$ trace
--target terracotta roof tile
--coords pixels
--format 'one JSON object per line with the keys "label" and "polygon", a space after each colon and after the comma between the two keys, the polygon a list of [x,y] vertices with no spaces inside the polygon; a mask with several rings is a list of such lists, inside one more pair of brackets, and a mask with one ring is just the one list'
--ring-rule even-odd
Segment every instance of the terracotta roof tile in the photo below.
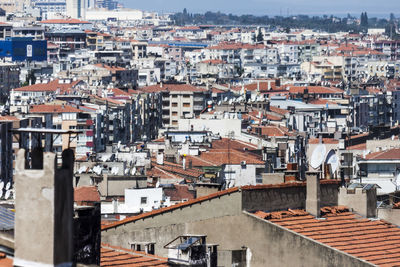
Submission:
{"label": "terracotta roof tile", "polygon": [[96,186],[84,186],[80,187],[74,188],[74,201],[77,202],[99,202],[100,200],[100,196]]}
{"label": "terracotta roof tile", "polygon": [[389,264],[385,266],[394,266],[400,264],[400,229],[396,226],[381,220],[372,220],[364,218],[357,214],[351,212],[345,207],[326,207],[321,209],[321,216],[323,220],[315,218],[303,210],[274,212],[269,213],[261,211],[256,212],[255,215],[262,218],[315,240],[329,246],[347,253],[376,265]]}
{"label": "terracotta roof tile", "polygon": [[176,201],[191,200],[195,198],[195,196],[194,192],[189,190],[189,186],[187,185],[174,185],[174,188],[164,188],[163,190],[165,195],[169,197],[171,201]]}
{"label": "terracotta roof tile", "polygon": [[400,148],[396,148],[392,149],[378,152],[371,153],[367,155],[366,155],[365,159],[370,160],[396,160],[400,159]]}
{"label": "terracotta roof tile", "polygon": [[186,92],[203,92],[207,91],[206,89],[198,87],[188,84],[163,84],[161,85],[157,84],[159,85],[154,85],[141,88],[140,90],[141,90],[148,93],[155,92],[167,91]]}
{"label": "terracotta roof tile", "polygon": [[80,110],[75,108],[68,105],[47,105],[43,104],[45,105],[34,105],[30,107],[29,112],[32,113],[78,113],[83,112]]}
{"label": "terracotta roof tile", "polygon": [[100,265],[105,267],[110,266],[167,266],[168,259],[154,255],[148,254],[119,247],[108,245],[110,244],[101,243],[101,256]]}
{"label": "terracotta roof tile", "polygon": [[80,80],[76,81],[72,81],[71,83],[60,83],[60,80],[56,79],[47,83],[40,83],[32,85],[13,89],[15,91],[20,91],[41,92],[47,92],[45,91],[55,92],[59,89],[61,94],[62,93],[68,91],[74,88],[77,84],[81,82]]}
{"label": "terracotta roof tile", "polygon": [[45,24],[91,24],[90,22],[86,21],[82,21],[78,19],[48,19],[50,20],[45,20],[40,22],[40,23]]}

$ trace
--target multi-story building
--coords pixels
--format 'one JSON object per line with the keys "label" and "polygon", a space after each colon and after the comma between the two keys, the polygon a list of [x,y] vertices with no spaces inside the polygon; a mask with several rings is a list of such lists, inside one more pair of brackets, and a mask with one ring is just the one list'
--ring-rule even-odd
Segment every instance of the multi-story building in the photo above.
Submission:
{"label": "multi-story building", "polygon": [[77,19],[83,18],[83,20],[86,16],[86,11],[88,7],[88,1],[86,0],[66,0],[66,13],[69,17]]}
{"label": "multi-story building", "polygon": [[10,91],[15,88],[19,87],[19,80],[20,70],[19,66],[15,63],[0,63],[0,102],[3,104],[10,94]]}
{"label": "multi-story building", "polygon": [[200,114],[206,107],[207,101],[211,96],[209,91],[205,89],[186,84],[160,84],[142,88],[140,89],[147,93],[160,93],[162,97],[162,119],[164,127],[178,127],[178,119],[183,118],[190,118]]}

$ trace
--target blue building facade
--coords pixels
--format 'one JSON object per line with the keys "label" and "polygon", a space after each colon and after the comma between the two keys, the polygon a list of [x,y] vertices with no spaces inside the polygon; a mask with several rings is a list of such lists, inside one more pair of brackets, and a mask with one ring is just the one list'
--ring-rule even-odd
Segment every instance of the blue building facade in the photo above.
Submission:
{"label": "blue building facade", "polygon": [[25,37],[11,37],[4,40],[0,40],[0,58],[10,58],[14,61],[47,61],[47,40],[33,40],[33,38]]}

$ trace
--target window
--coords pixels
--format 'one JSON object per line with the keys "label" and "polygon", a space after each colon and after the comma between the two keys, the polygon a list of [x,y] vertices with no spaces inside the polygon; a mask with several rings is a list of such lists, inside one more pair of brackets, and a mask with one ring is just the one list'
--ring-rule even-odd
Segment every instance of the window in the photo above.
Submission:
{"label": "window", "polygon": [[183,107],[190,107],[190,103],[183,103]]}
{"label": "window", "polygon": [[176,103],[172,103],[172,107],[177,107],[179,105]]}
{"label": "window", "polygon": [[178,112],[174,111],[173,113],[172,111],[172,116],[178,116]]}
{"label": "window", "polygon": [[143,205],[147,204],[147,197],[141,197],[141,204]]}

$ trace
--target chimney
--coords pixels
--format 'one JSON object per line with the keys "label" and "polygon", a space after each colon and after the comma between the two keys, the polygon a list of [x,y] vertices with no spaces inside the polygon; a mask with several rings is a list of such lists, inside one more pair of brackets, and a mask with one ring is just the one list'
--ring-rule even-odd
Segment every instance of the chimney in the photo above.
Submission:
{"label": "chimney", "polygon": [[375,218],[377,215],[377,189],[375,185],[366,189],[362,186],[356,188],[350,189],[345,187],[341,187],[339,191],[338,198],[338,205],[347,207],[367,218]]}
{"label": "chimney", "polygon": [[162,165],[163,165],[164,158],[164,154],[161,152],[162,153],[158,153],[157,156],[157,164]]}
{"label": "chimney", "polygon": [[15,205],[16,212],[15,217],[15,249],[14,266],[72,266],[74,254],[73,231],[73,217],[74,213],[73,204],[74,199],[73,184],[73,177],[74,155],[73,151],[69,149],[63,151],[62,156],[62,168],[57,168],[56,162],[56,154],[48,152],[44,153],[38,158],[34,169],[26,169],[25,160],[25,149],[20,149],[17,155],[15,181],[16,200]]}
{"label": "chimney", "polygon": [[306,211],[317,218],[320,217],[320,172],[307,172],[306,175]]}
{"label": "chimney", "polygon": [[272,89],[271,84],[271,80],[268,80],[268,90],[271,90]]}

